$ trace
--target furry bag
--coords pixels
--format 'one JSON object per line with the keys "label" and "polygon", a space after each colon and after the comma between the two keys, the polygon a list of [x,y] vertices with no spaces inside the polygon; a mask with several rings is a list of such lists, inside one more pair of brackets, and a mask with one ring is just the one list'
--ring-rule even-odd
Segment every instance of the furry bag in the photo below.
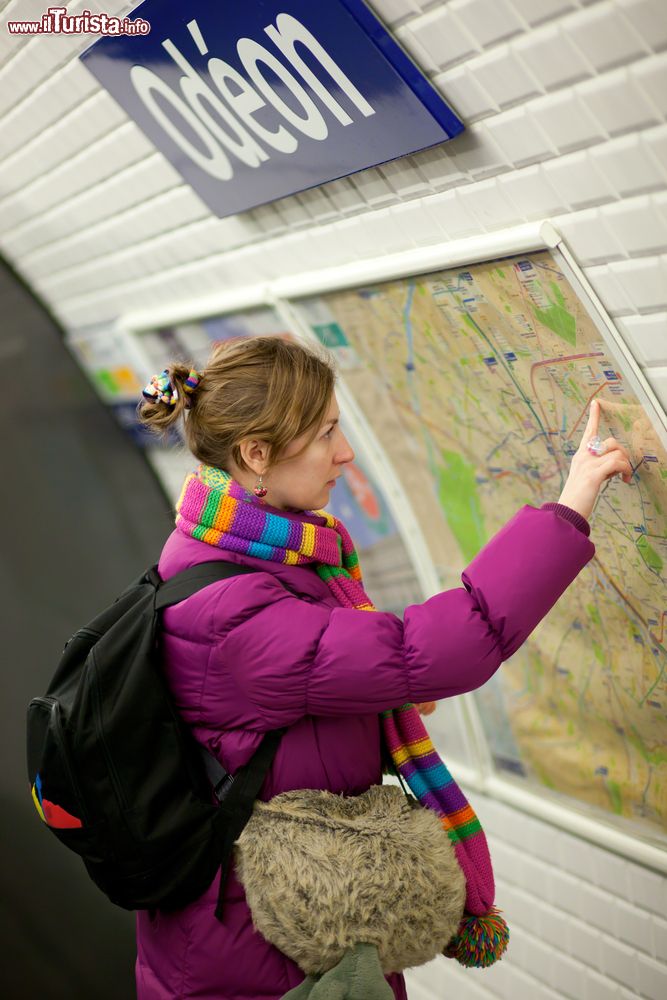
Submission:
{"label": "furry bag", "polygon": [[361,795],[348,797],[321,790],[298,790],[281,793],[268,802],[256,802],[252,816],[234,848],[237,873],[243,884],[255,927],[266,939],[300,966],[307,975],[318,976],[335,967],[359,942],[376,946],[382,973],[398,972],[430,961],[444,949],[460,927],[466,896],[466,882],[450,841],[435,813],[408,797],[395,785],[376,785]]}

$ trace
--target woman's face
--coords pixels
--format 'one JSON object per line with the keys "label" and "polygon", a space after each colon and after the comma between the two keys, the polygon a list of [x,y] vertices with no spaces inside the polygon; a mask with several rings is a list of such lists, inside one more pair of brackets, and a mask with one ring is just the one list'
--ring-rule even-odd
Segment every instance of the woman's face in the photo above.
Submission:
{"label": "woman's face", "polygon": [[[323,508],[328,502],[334,481],[342,474],[344,464],[354,460],[354,453],[339,425],[340,412],[334,392],[324,422],[320,427],[314,439],[302,454],[292,459],[307,440],[307,434],[292,441],[286,450],[283,462],[268,472],[263,484],[268,489],[263,501],[268,505],[281,510],[297,511]],[[241,443],[241,452],[244,459],[258,473],[241,472],[237,466],[229,470],[234,478],[250,491],[255,487],[259,473],[266,465],[266,447],[264,442],[251,440]]]}

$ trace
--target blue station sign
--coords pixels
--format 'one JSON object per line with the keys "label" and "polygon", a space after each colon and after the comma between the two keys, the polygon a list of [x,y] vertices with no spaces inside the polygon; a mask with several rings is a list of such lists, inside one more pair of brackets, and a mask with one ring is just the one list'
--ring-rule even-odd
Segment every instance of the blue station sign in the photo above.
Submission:
{"label": "blue station sign", "polygon": [[361,0],[187,0],[146,0],[128,16],[149,22],[150,33],[102,37],[79,58],[218,217],[224,217],[450,139],[464,129],[461,121]]}

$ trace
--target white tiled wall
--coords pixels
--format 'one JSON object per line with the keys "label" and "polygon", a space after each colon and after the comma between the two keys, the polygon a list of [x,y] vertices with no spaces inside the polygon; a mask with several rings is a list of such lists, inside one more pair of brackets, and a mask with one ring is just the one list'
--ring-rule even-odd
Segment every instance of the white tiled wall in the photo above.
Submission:
{"label": "white tiled wall", "polygon": [[410,1000],[434,1000],[452,995],[465,1000],[555,1000],[562,997],[584,1000],[641,997],[664,1000],[667,950],[667,879],[514,809],[465,789],[486,831],[494,864],[497,903],[510,926],[511,939],[507,955],[501,962],[486,970],[467,970],[450,959],[440,958],[407,974]]}
{"label": "white tiled wall", "polygon": [[[14,39],[3,28],[7,18],[30,19],[49,7],[43,0],[12,0],[3,7],[0,35],[0,249],[69,330],[112,320],[122,312],[172,302],[307,269],[497,230],[548,216],[564,236],[661,400],[667,405],[667,0],[370,0],[372,5],[466,122],[466,132],[454,141],[228,219],[217,220],[74,57],[92,41],[87,35]],[[472,797],[491,835],[500,892],[513,932],[510,953],[497,968],[483,972],[465,970],[443,959],[411,974],[411,1000],[457,995],[461,1000],[543,998],[667,997],[667,880],[501,804]],[[78,0],[67,8],[124,13],[136,4]]]}

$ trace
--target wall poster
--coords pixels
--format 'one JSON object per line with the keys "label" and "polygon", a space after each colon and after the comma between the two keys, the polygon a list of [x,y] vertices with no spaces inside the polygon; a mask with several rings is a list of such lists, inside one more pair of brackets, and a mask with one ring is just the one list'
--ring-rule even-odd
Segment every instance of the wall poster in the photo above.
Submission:
{"label": "wall poster", "polygon": [[597,554],[524,645],[475,696],[497,772],[539,790],[547,788],[568,804],[651,840],[667,844],[667,436],[649,397],[637,389],[570,281],[557,251],[541,251],[298,299],[293,304],[313,333],[337,355],[343,377],[398,475],[425,530],[442,588],[460,586],[460,571],[520,507],[558,499],[594,397],[601,402],[600,436],[614,435],[629,449],[635,471],[630,487],[615,479],[604,486],[590,522]]}
{"label": "wall poster", "polygon": [[102,401],[111,404],[136,399],[142,388],[136,368],[128,358],[127,343],[119,333],[108,327],[103,326],[99,328],[83,329],[69,335],[65,341],[83,370],[87,373]]}
{"label": "wall poster", "polygon": [[[155,439],[138,423],[136,410],[141,391],[147,380],[141,381],[141,373],[128,350],[128,342],[124,334],[107,326],[103,325],[75,331],[67,336],[66,343],[81,367],[85,371],[102,401],[109,406],[118,424],[139,447],[150,447]],[[173,444],[176,435],[167,435],[166,443]]]}

